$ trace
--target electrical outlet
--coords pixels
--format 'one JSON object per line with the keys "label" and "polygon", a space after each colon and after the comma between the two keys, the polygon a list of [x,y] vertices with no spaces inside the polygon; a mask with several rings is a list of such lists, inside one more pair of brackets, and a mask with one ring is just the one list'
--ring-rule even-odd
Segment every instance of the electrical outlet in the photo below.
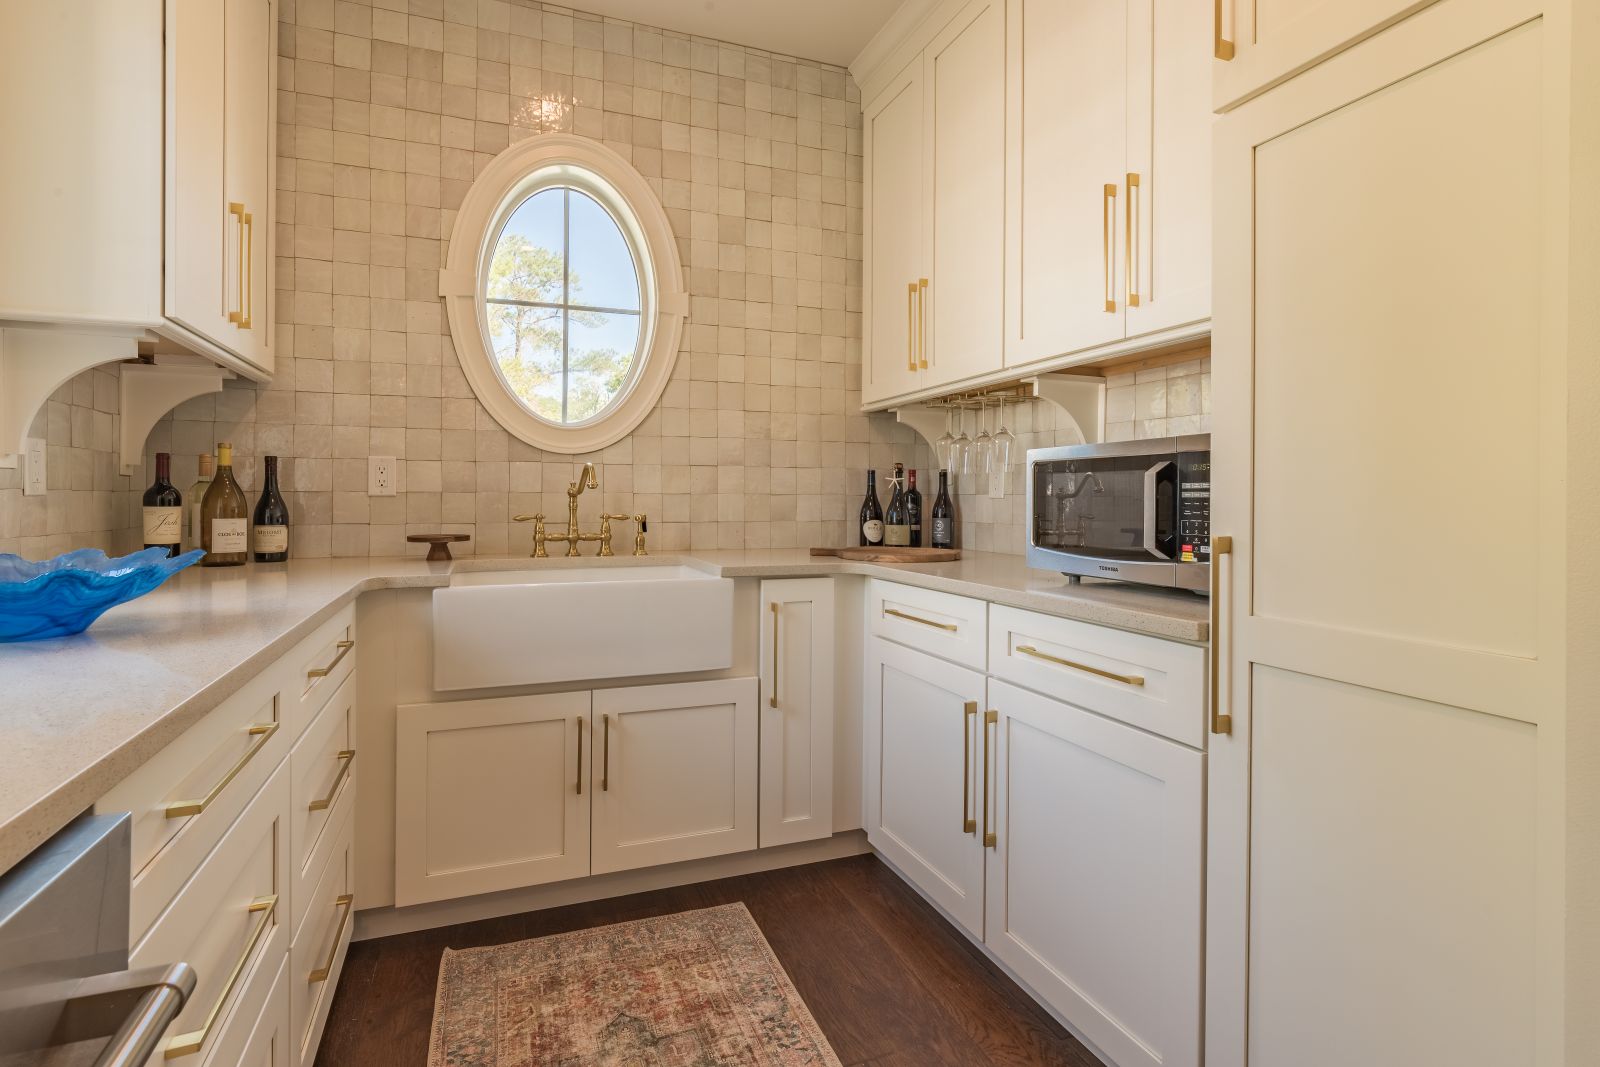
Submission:
{"label": "electrical outlet", "polygon": [[397,463],[395,457],[387,456],[370,456],[369,463],[368,496],[396,496]]}
{"label": "electrical outlet", "polygon": [[46,443],[44,439],[36,438],[27,438],[23,467],[23,491],[25,496],[44,495],[46,491]]}

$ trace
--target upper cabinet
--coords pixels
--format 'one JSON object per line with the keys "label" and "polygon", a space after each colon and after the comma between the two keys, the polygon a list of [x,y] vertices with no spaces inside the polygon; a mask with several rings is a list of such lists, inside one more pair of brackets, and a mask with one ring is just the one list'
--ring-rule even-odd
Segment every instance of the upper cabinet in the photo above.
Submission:
{"label": "upper cabinet", "polygon": [[[1224,111],[1435,2],[1431,0],[1215,0],[1212,9],[1212,50],[1214,57],[1213,100],[1216,111]],[[1183,5],[1200,9],[1206,4]]]}
{"label": "upper cabinet", "polygon": [[164,4],[127,5],[96,0],[65,0],[47,5],[7,4],[0,13],[0,138],[30,149],[0,173],[0,231],[7,235],[8,254],[0,265],[0,319],[17,324],[83,325],[128,338],[146,339],[152,334],[259,379],[272,372],[270,281],[274,171],[275,0],[169,0]]}
{"label": "upper cabinet", "polygon": [[1134,0],[948,0],[870,70],[860,71],[866,99],[866,343],[861,394],[869,407],[995,377],[1014,365],[1073,363],[1204,334],[1210,316],[1210,108],[1207,88],[1214,22],[1206,5]]}

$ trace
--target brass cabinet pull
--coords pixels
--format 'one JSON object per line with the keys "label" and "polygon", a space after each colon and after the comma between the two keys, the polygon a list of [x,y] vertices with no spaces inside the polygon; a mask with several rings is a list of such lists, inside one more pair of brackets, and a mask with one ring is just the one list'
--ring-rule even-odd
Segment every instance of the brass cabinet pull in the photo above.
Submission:
{"label": "brass cabinet pull", "polygon": [[970,734],[972,722],[977,713],[978,706],[976,701],[967,701],[964,705],[962,727],[963,734],[962,829],[963,834],[976,833],[976,824],[971,816],[970,805],[970,787],[971,783],[970,764],[971,757]]}
{"label": "brass cabinet pull", "polygon": [[326,960],[323,965],[311,971],[307,979],[308,983],[318,983],[324,981],[330,976],[349,918],[353,911],[353,894],[345,894],[336,898],[334,906],[344,910],[337,928]]}
{"label": "brass cabinet pull", "polygon": [[1052,655],[1027,645],[1020,645],[1015,648],[1018,653],[1111,680],[1134,686],[1145,686],[1145,678],[1138,675],[1129,675],[1117,673]]}
{"label": "brass cabinet pull", "polygon": [[240,324],[244,319],[244,276],[245,270],[244,259],[245,253],[244,204],[231,201],[228,205],[228,214],[235,218],[237,242],[236,264],[237,268],[236,287],[238,311],[228,311],[228,319],[231,323]]}
{"label": "brass cabinet pull", "polygon": [[990,829],[990,806],[989,802],[990,782],[989,769],[990,763],[989,726],[998,723],[998,712],[992,709],[985,712],[983,731],[983,788],[982,809],[983,831],[982,843],[985,848],[993,848],[997,846],[997,833]]}
{"label": "brass cabinet pull", "polygon": [[918,284],[918,300],[919,322],[918,334],[919,340],[918,350],[921,369],[928,369],[927,350],[928,331],[927,320],[927,293],[930,282],[927,278],[920,278]]}
{"label": "brass cabinet pull", "polygon": [[1125,176],[1128,191],[1125,209],[1125,256],[1126,306],[1131,308],[1140,306],[1138,257],[1139,243],[1137,236],[1141,179],[1138,173],[1130,172]]}
{"label": "brass cabinet pull", "polygon": [[883,609],[883,614],[950,632],[956,632],[958,629],[957,625],[937,622],[887,607]]}
{"label": "brass cabinet pull", "polygon": [[575,717],[575,726],[577,733],[577,752],[576,769],[577,775],[576,780],[575,795],[582,795],[583,789],[583,716]]}
{"label": "brass cabinet pull", "polygon": [[602,772],[602,791],[609,791],[609,746],[610,718],[608,714],[602,714],[603,726],[603,749]]}
{"label": "brass cabinet pull", "polygon": [[1231,61],[1235,56],[1236,51],[1234,42],[1225,38],[1223,34],[1223,0],[1215,0],[1214,13],[1214,58],[1225,61]]}
{"label": "brass cabinet pull", "polygon": [[1104,310],[1109,313],[1117,311],[1117,305],[1114,297],[1113,236],[1115,221],[1115,203],[1118,187],[1115,183],[1106,183],[1103,187],[1103,249],[1105,288],[1104,297]]}
{"label": "brass cabinet pull", "polygon": [[200,1029],[173,1037],[165,1052],[165,1059],[171,1060],[198,1052],[204,1045],[245,969],[266,931],[271,924],[279,897],[275,894],[253,900],[247,912],[260,915],[243,950]]}
{"label": "brass cabinet pull", "polygon": [[1209,633],[1210,637],[1210,728],[1212,733],[1232,735],[1232,715],[1223,709],[1219,678],[1221,638],[1220,634],[1221,608],[1224,586],[1220,576],[1222,558],[1232,554],[1232,537],[1227,535],[1214,535],[1211,540]]}
{"label": "brass cabinet pull", "polygon": [[908,325],[907,341],[908,347],[908,370],[913,372],[917,371],[917,334],[916,325],[917,319],[916,310],[917,286],[915,282],[909,282],[907,291],[908,295],[907,303]]}
{"label": "brass cabinet pull", "polygon": [[307,679],[309,680],[325,677],[332,673],[342,659],[356,645],[354,640],[343,640],[338,642],[336,646],[338,650],[337,654],[325,667],[312,669],[307,671]]}
{"label": "brass cabinet pull", "polygon": [[241,318],[239,322],[240,327],[247,330],[252,328],[253,314],[253,213],[245,212],[241,218],[246,238],[243,255],[244,270],[241,282]]}
{"label": "brass cabinet pull", "polygon": [[166,818],[178,818],[202,814],[260,751],[280,727],[278,722],[252,724],[248,729],[248,734],[257,738],[240,759],[208,792],[204,797],[196,800],[185,800],[168,803],[164,808]]}
{"label": "brass cabinet pull", "polygon": [[772,649],[773,653],[772,682],[771,692],[769,696],[769,707],[775,708],[779,707],[778,697],[780,644],[779,631],[780,607],[778,603],[774,601],[770,605],[773,618],[772,622],[773,636]]}
{"label": "brass cabinet pull", "polygon": [[334,780],[330,789],[325,797],[311,801],[308,806],[308,810],[313,811],[325,810],[331,807],[352,767],[356,752],[352,749],[339,751],[335,758],[341,762],[341,766]]}

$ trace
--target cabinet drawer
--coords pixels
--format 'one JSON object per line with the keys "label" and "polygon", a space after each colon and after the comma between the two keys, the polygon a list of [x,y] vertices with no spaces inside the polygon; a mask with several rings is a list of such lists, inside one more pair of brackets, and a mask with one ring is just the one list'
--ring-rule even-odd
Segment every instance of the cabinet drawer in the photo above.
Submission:
{"label": "cabinet drawer", "polygon": [[868,619],[870,632],[888,639],[979,670],[985,666],[985,620],[987,604],[980,600],[876,580],[872,580],[868,593]]}
{"label": "cabinet drawer", "polygon": [[102,797],[95,807],[96,812],[132,812],[132,885],[130,905],[130,943],[137,943],[196,870],[289,750],[289,738],[282,721],[277,672],[269,670],[232,696]]}
{"label": "cabinet drawer", "polygon": [[293,738],[299,735],[353,671],[355,663],[355,617],[353,604],[348,605],[280,661],[286,723]]}
{"label": "cabinet drawer", "polygon": [[255,1023],[256,1013],[240,1005],[259,1005],[266,996],[259,984],[273,981],[288,947],[283,877],[290,781],[285,767],[277,770],[129,958],[133,967],[163,965],[182,960],[193,966],[199,978],[194,994],[162,1038],[166,1062],[203,1063],[236,1025],[248,1027]]}
{"label": "cabinet drawer", "polygon": [[353,845],[354,817],[350,805],[343,805],[342,822],[333,831],[331,854],[314,887],[307,891],[308,914],[290,950],[292,1066],[313,1061],[354,928]]}
{"label": "cabinet drawer", "polygon": [[306,894],[326,862],[334,838],[355,794],[356,755],[354,732],[356,680],[353,674],[341,685],[290,753],[291,792],[290,827],[291,884],[290,929],[299,932],[308,906]]}
{"label": "cabinet drawer", "polygon": [[1205,652],[1201,648],[997,605],[990,610],[989,671],[994,676],[1198,748],[1205,746]]}
{"label": "cabinet drawer", "polygon": [[[286,956],[278,964],[275,977],[269,982],[253,983],[249,993],[252,999],[248,1004],[243,998],[236,1010],[238,1020],[228,1027],[205,1062],[205,1067],[292,1067],[290,1056],[293,1042],[289,1035],[289,964]],[[152,1059],[148,1067],[158,1067],[158,1061]],[[248,1026],[245,1021],[253,1016],[254,1022]],[[265,1002],[257,1004],[255,999],[258,995]]]}

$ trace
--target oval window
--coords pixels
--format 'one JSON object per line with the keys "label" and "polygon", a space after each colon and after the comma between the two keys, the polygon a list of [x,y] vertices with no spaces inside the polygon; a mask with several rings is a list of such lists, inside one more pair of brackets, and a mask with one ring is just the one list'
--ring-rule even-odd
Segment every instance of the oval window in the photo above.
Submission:
{"label": "oval window", "polygon": [[557,425],[578,425],[606,413],[627,390],[637,359],[640,337],[640,279],[634,256],[618,222],[599,202],[582,190],[563,185],[541,189],[516,206],[496,238],[485,287],[485,317],[496,369],[513,395],[535,416]]}

